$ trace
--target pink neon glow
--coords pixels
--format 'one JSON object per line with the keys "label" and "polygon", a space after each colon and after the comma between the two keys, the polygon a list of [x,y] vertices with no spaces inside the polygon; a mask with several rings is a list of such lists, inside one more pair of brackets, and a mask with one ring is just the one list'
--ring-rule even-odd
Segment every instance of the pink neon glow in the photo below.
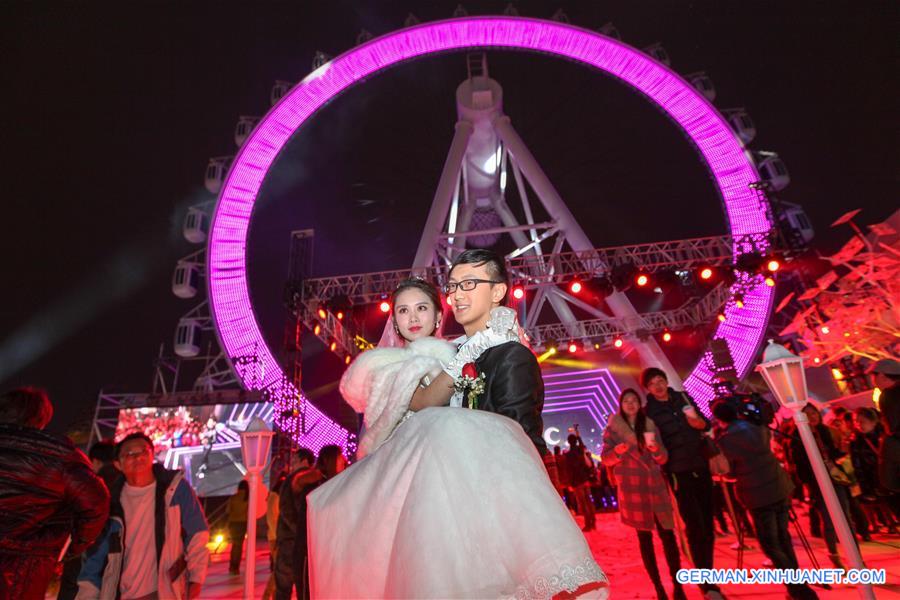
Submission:
{"label": "pink neon glow", "polygon": [[[297,397],[299,392],[284,378],[281,367],[262,336],[251,305],[246,276],[246,240],[254,204],[266,174],[279,153],[299,127],[333,97],[379,71],[406,60],[447,51],[484,47],[542,52],[570,59],[607,72],[637,89],[669,115],[687,133],[709,167],[723,199],[732,234],[737,236],[769,231],[770,225],[765,209],[748,185],[761,179],[729,125],[700,93],[674,72],[643,53],[616,40],[591,31],[556,22],[506,17],[472,17],[422,24],[382,36],[350,50],[314,72],[294,87],[260,122],[234,159],[218,200],[209,237],[208,278],[210,303],[220,342],[233,363],[240,357],[255,356],[260,365],[253,377],[241,368],[235,371],[248,389],[266,388],[276,396]],[[727,320],[718,326],[715,337],[727,339],[739,377],[744,375],[755,360],[772,304],[773,290],[762,282],[744,293],[745,308],[735,315],[733,307],[726,308]],[[307,430],[315,433],[301,436],[303,443],[313,448],[346,440],[347,432],[309,404],[307,411]],[[701,360],[684,385],[703,407],[713,396],[711,367]],[[760,248],[734,247],[735,256]]]}
{"label": "pink neon glow", "polygon": [[606,415],[617,412],[620,389],[608,369],[592,369],[580,371],[572,371],[543,375],[545,387],[545,395],[544,414],[586,409],[601,430],[606,426]]}

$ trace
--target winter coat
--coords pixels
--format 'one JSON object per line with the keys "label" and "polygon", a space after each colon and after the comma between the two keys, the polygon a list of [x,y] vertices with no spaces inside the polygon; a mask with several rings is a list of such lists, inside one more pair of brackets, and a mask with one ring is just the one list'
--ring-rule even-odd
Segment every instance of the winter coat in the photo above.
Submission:
{"label": "winter coat", "polygon": [[423,378],[427,375],[433,379],[456,354],[456,348],[449,342],[431,337],[419,338],[402,348],[376,348],[365,352],[358,356],[342,376],[339,389],[345,400],[359,413],[363,413],[366,429],[359,441],[357,457],[361,458],[377,449],[390,435],[406,414],[413,395]]}
{"label": "winter coat", "polygon": [[855,432],[850,441],[849,447],[854,473],[863,495],[869,497],[878,495],[880,486],[878,478],[878,450],[883,432],[882,428],[879,423],[870,433],[865,434],[860,431]]}
{"label": "winter coat", "polygon": [[109,494],[105,485],[93,472],[87,457],[68,440],[32,428],[0,423],[0,532],[0,554],[57,559],[68,537],[73,536],[68,552],[73,555],[83,552],[100,534],[107,519],[109,504]]}
{"label": "winter coat", "polygon": [[[640,449],[636,435],[629,424],[617,413],[610,417],[603,435],[603,444],[601,452],[601,463],[612,471],[612,476],[617,484],[620,517],[623,523],[640,530],[654,530],[657,518],[662,528],[673,529],[674,525],[673,510],[667,485],[660,467],[667,462],[668,452],[657,434],[657,443],[659,447],[656,452],[650,453],[646,448]],[[619,443],[627,443],[630,447],[624,455],[618,455],[614,450]],[[657,432],[657,426],[651,419],[646,418],[646,432]]]}
{"label": "winter coat", "polygon": [[[818,486],[817,482],[804,445],[799,435],[795,435],[791,441],[791,457],[795,466],[798,478],[808,486]],[[828,427],[821,423],[817,426],[811,428],[815,437],[820,440],[820,451],[824,460],[835,462],[843,456],[834,443]]]}
{"label": "winter coat", "polygon": [[882,391],[879,401],[879,406],[882,413],[882,421],[886,428],[886,434],[883,438],[879,450],[879,482],[884,488],[893,492],[900,492],[900,383],[896,383]]}
{"label": "winter coat", "polygon": [[[208,546],[209,532],[204,513],[192,488],[184,478],[182,471],[171,471],[155,463],[153,469],[156,480],[155,527],[155,550],[158,568],[157,593],[160,598],[181,600],[186,597],[187,582],[202,584],[205,580],[209,559]],[[125,532],[124,511],[121,504],[121,495],[125,483],[123,479],[113,488],[109,522],[103,534],[86,555],[79,579],[79,589],[77,600],[115,600],[118,596],[125,551]]]}
{"label": "winter coat", "polygon": [[591,480],[592,471],[591,467],[587,465],[586,449],[580,442],[563,455],[569,478],[569,484],[573,487],[578,487]]}
{"label": "winter coat", "polygon": [[[645,408],[646,416],[653,420],[660,432],[660,440],[668,450],[669,457],[664,469],[669,473],[705,472],[709,470],[708,458],[703,455],[703,436],[701,431],[694,428],[689,424],[682,409],[689,404],[693,406],[700,417],[706,420],[694,401],[684,392],[677,392],[669,387],[669,400],[661,401],[648,394]],[[709,425],[707,420],[707,430]]]}
{"label": "winter coat", "polygon": [[765,507],[790,498],[793,488],[790,478],[770,449],[770,433],[767,429],[742,420],[736,420],[728,425],[717,437],[716,442],[728,461],[731,473],[735,479],[735,491],[741,503],[749,510]]}

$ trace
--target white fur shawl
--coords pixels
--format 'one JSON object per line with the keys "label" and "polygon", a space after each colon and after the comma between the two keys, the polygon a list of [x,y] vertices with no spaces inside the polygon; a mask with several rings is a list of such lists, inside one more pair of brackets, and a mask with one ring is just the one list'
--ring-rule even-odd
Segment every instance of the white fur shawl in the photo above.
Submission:
{"label": "white fur shawl", "polygon": [[412,342],[403,348],[377,348],[361,353],[344,374],[340,383],[340,392],[348,403],[359,413],[363,413],[366,430],[359,443],[358,453],[360,457],[370,453],[383,443],[407,412],[412,396],[423,377],[427,375],[433,378],[439,374],[443,364],[447,364],[456,355],[456,348],[449,342],[427,336]]}

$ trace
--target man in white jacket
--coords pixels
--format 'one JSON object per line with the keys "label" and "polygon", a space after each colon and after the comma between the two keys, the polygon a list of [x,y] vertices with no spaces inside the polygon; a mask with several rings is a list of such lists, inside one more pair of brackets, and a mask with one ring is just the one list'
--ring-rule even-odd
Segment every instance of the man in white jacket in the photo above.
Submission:
{"label": "man in white jacket", "polygon": [[104,532],[86,556],[79,578],[78,600],[87,599],[155,600],[160,599],[193,599],[198,597],[206,577],[209,555],[207,547],[209,532],[203,511],[194,492],[180,471],[167,470],[153,462],[153,443],[144,433],[133,433],[120,441],[116,449],[116,464],[125,476],[111,491],[110,519]]}

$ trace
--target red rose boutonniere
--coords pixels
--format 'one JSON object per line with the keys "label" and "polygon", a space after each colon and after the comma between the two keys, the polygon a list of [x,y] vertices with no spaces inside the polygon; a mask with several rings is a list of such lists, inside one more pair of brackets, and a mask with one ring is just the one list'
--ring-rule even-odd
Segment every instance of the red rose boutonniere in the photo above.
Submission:
{"label": "red rose boutonniere", "polygon": [[475,363],[471,362],[465,364],[461,370],[461,374],[454,384],[455,390],[463,394],[467,401],[468,408],[473,409],[478,409],[478,397],[485,392],[485,377],[484,373],[478,373]]}

